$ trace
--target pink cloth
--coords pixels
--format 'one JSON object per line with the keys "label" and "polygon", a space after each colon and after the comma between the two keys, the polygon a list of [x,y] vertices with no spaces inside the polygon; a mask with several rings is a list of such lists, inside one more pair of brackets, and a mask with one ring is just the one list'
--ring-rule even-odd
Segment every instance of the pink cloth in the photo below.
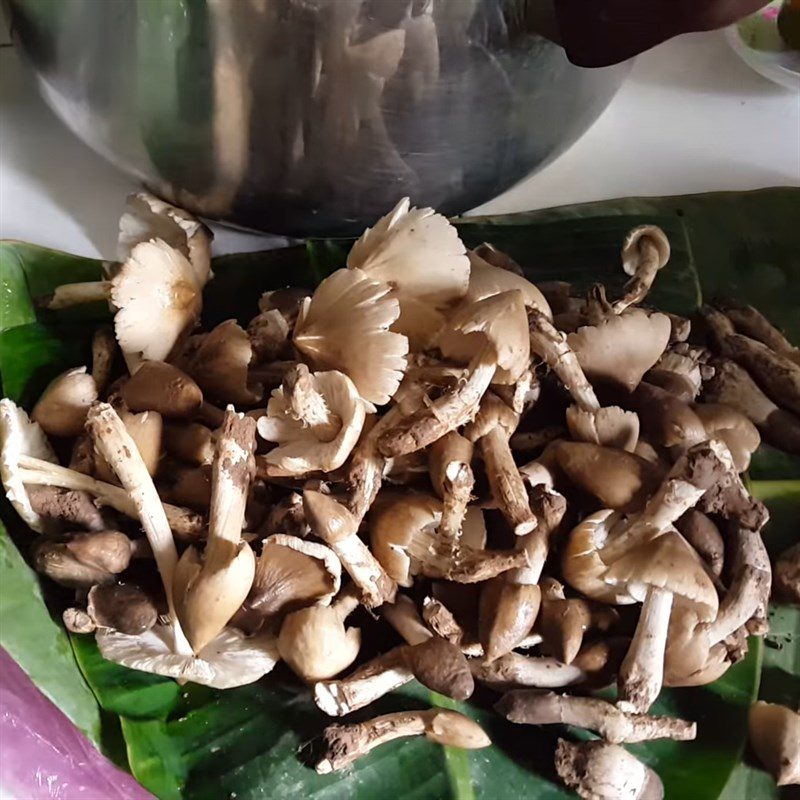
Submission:
{"label": "pink cloth", "polygon": [[121,771],[95,749],[81,732],[38,690],[5,650],[0,647],[0,786],[4,796],[16,800],[154,800],[130,775]]}

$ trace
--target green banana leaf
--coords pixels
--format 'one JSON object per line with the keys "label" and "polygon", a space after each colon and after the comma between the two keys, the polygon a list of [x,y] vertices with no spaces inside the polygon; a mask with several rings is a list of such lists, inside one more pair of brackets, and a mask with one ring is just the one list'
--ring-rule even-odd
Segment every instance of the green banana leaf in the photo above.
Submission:
{"label": "green banana leaf", "polygon": [[[417,739],[388,744],[340,776],[318,776],[306,765],[326,719],[284,669],[253,685],[223,693],[137,673],[103,661],[90,637],[71,637],[74,660],[87,682],[46,687],[57,704],[76,721],[76,704],[88,685],[103,712],[120,718],[132,774],[160,798],[279,797],[370,798],[386,795],[418,800],[448,797],[557,798],[570,796],[555,781],[551,756],[559,731],[511,726],[488,710],[493,696],[480,694],[469,704],[456,704],[413,684],[353,719],[384,711],[438,704],[461,709],[484,725],[495,743],[486,751],[462,752]],[[653,301],[676,313],[691,313],[709,296],[722,293],[754,302],[797,339],[800,335],[792,289],[800,275],[800,232],[794,218],[800,190],[778,189],[743,194],[729,193],[675,198],[618,200],[501,217],[458,220],[460,233],[469,246],[488,240],[523,264],[532,280],[566,279],[585,287],[598,280],[616,289],[625,279],[619,266],[619,243],[630,228],[645,221],[661,225],[672,241],[673,258],[656,283]],[[773,632],[764,645],[753,639],[749,656],[710,687],[665,691],[653,711],[684,715],[699,721],[699,739],[692,743],[657,742],[630,748],[661,774],[668,797],[716,798],[779,797],[769,777],[756,767],[745,747],[747,708],[761,688],[761,697],[798,702],[798,610],[778,605],[772,609]],[[0,243],[0,375],[4,394],[29,405],[47,380],[65,368],[88,361],[92,327],[109,312],[103,307],[45,314],[31,300],[52,290],[60,282],[100,278],[102,263],[12,242]],[[349,241],[317,241],[281,250],[216,258],[215,279],[203,313],[207,326],[231,317],[245,321],[254,314],[261,291],[285,285],[313,285],[344,262]],[[762,453],[754,471],[754,491],[770,505],[774,518],[767,530],[768,546],[776,551],[794,538],[800,513],[800,461],[773,451]],[[40,654],[25,643],[33,629],[45,643],[65,636],[47,613],[46,598],[30,593],[38,617],[4,620],[3,642],[40,686],[47,680],[36,670]],[[18,553],[8,566],[26,585],[35,586],[35,577]],[[15,531],[19,528],[6,505],[0,511]],[[25,556],[25,538],[13,536]],[[0,589],[5,604],[5,580]]]}

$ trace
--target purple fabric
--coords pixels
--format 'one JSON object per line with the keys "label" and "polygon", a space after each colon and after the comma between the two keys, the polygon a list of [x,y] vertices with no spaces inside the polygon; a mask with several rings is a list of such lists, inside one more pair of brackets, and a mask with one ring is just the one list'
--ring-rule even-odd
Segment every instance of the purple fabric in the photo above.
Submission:
{"label": "purple fabric", "polygon": [[129,775],[121,771],[97,751],[80,731],[38,690],[5,650],[0,648],[0,784],[4,796],[18,800],[153,800],[151,796]]}

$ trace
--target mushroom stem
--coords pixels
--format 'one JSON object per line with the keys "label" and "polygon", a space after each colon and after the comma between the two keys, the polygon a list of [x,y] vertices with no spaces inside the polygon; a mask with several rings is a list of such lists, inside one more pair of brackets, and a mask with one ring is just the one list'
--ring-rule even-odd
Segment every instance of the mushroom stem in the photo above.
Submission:
{"label": "mushroom stem", "polygon": [[399,712],[385,715],[357,724],[328,726],[322,735],[326,750],[316,765],[316,771],[320,774],[325,774],[345,768],[377,747],[398,738],[423,734],[430,740],[441,744],[469,749],[488,747],[492,742],[479,726],[469,718],[457,712],[439,709]]}
{"label": "mushroom stem", "polygon": [[430,638],[432,634],[424,624],[413,601],[405,595],[398,595],[393,603],[384,605],[381,609],[381,615],[408,644],[414,645],[425,641]]}
{"label": "mushroom stem", "polygon": [[520,724],[568,724],[594,731],[612,744],[632,743],[664,738],[680,741],[693,740],[696,736],[696,723],[676,718],[627,713],[604,700],[528,690],[517,690],[506,693],[495,706],[496,710],[509,721]]}
{"label": "mushroom stem", "polygon": [[664,657],[670,616],[673,600],[673,593],[665,589],[651,586],[648,590],[643,605],[632,642],[618,674],[618,706],[622,711],[646,713],[659,694],[663,683]]}
{"label": "mushroom stem", "polygon": [[[82,473],[44,460],[26,456],[19,456],[19,463],[23,484],[48,486],[72,490],[85,491],[94,496],[99,504],[109,506],[134,519],[138,517],[138,510],[132,498],[124,488],[102,482]],[[176,535],[192,538],[198,538],[206,527],[201,516],[187,509],[159,502],[167,516],[170,527]]]}
{"label": "mushroom stem", "polygon": [[600,404],[592,386],[587,379],[574,351],[568,344],[565,335],[556,329],[547,317],[536,309],[530,309],[529,314],[531,351],[543,359],[549,368],[553,370],[565,386],[579,408],[585,411],[596,411],[600,409]]}
{"label": "mushroom stem", "polygon": [[578,666],[565,664],[554,658],[538,656],[527,656],[514,652],[510,652],[488,663],[470,662],[474,677],[487,685],[497,688],[505,688],[511,686],[524,686],[542,688],[559,688],[583,682],[588,675]]}
{"label": "mushroom stem", "polygon": [[307,426],[313,428],[322,442],[334,437],[340,429],[342,421],[336,414],[332,413],[323,395],[316,389],[311,375],[307,366],[301,363],[287,371],[283,378],[284,394],[293,415]]}
{"label": "mushroom stem", "polygon": [[88,303],[108,301],[112,283],[108,281],[91,281],[85,282],[63,284],[55,288],[52,295],[44,299],[43,307],[52,310],[58,310]]}
{"label": "mushroom stem", "polygon": [[462,531],[462,527],[474,484],[474,476],[470,464],[472,456],[472,442],[452,431],[432,445],[430,454],[432,477],[435,486],[439,489],[443,502],[441,519],[438,529],[437,554],[446,559],[453,559],[457,552]]}
{"label": "mushroom stem", "polygon": [[425,448],[449,432],[469,422],[477,413],[481,399],[489,387],[497,369],[495,346],[487,345],[472,358],[466,370],[467,376],[459,385],[428,404],[428,406],[381,433],[378,439],[378,448],[382,455],[389,457],[404,455]]}
{"label": "mushroom stem", "polygon": [[668,261],[670,253],[669,242],[661,229],[655,226],[648,225],[635,228],[628,235],[622,249],[623,266],[626,273],[633,277],[625,284],[623,297],[612,304],[614,314],[620,314],[632,305],[639,304],[648,294],[658,272]]}
{"label": "mushroom stem", "polygon": [[178,558],[174,541],[167,517],[152,480],[134,442],[128,433],[123,423],[110,405],[106,403],[97,403],[89,409],[86,425],[98,451],[105,459],[130,497],[149,542],[164,586],[174,637],[174,652],[181,655],[191,655],[191,650],[175,614],[172,593],[173,575]]}

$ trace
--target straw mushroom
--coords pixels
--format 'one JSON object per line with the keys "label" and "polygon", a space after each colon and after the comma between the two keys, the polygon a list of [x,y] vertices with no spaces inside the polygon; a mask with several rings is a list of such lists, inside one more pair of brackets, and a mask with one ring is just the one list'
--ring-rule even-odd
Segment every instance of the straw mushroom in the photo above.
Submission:
{"label": "straw mushroom", "polygon": [[191,546],[185,550],[175,567],[173,593],[176,613],[194,652],[198,653],[219,634],[246,598],[252,585],[255,572],[255,557],[249,545],[241,539],[248,490],[253,473],[253,454],[255,446],[255,421],[228,408],[220,434],[212,470],[212,482],[208,537],[204,553]]}
{"label": "straw mushroom", "polygon": [[[158,468],[161,455],[162,433],[162,417],[158,412],[148,411],[136,414],[120,409],[118,413],[128,433],[135,444],[151,476],[155,474]],[[94,463],[94,472],[99,479],[111,483],[116,482],[115,475],[105,460],[99,454],[95,454]]]}
{"label": "straw mushroom", "polygon": [[776,704],[759,701],[750,706],[748,718],[750,742],[760,760],[774,778],[778,786],[800,785],[800,714],[784,706]]}
{"label": "straw mushroom", "polygon": [[294,345],[314,370],[331,370],[343,372],[352,380],[362,398],[369,404],[380,405],[387,403],[397,389],[406,367],[408,341],[406,337],[388,330],[400,316],[399,301],[388,296],[392,288],[384,283],[370,279],[361,269],[343,269],[335,272],[319,284],[313,296],[304,301],[293,334]]}
{"label": "straw mushroom", "polygon": [[206,466],[212,464],[215,448],[215,434],[210,428],[199,423],[189,422],[172,422],[164,425],[163,431],[164,447],[169,455],[192,466]]}
{"label": "straw mushroom", "polygon": [[548,319],[552,319],[552,313],[548,303],[539,287],[512,271],[487,262],[477,250],[467,252],[470,264],[469,283],[464,301],[466,303],[473,303],[498,294],[511,291],[521,291],[526,309],[536,310],[545,315]]}
{"label": "straw mushroom", "polygon": [[584,636],[592,621],[590,606],[583,598],[566,598],[563,586],[553,578],[541,582],[542,599],[541,607],[537,621],[537,629],[542,637],[542,652],[555,658],[563,664],[572,664],[581,648]]}
{"label": "straw mushroom", "polygon": [[392,286],[392,296],[399,301],[401,315],[392,328],[407,336],[412,350],[418,350],[429,344],[444,322],[444,312],[466,293],[470,274],[470,264],[456,230],[445,217],[428,208],[410,208],[409,198],[403,198],[393,210],[364,232],[352,247],[347,259],[347,267],[360,269],[366,276]]}
{"label": "straw mushroom", "polygon": [[725,542],[716,524],[705,514],[695,508],[687,510],[674,525],[705,562],[713,576],[719,577],[723,568],[725,556]]}
{"label": "straw mushroom", "polygon": [[479,639],[484,651],[484,663],[489,663],[510,652],[520,644],[531,630],[539,612],[541,593],[538,585],[508,582],[502,575],[488,581],[482,586],[479,609],[478,626]]}
{"label": "straw mushroom", "polygon": [[89,591],[87,601],[87,614],[96,628],[106,628],[126,635],[137,636],[149,630],[157,623],[158,612],[151,599],[139,587],[132,584],[111,584],[109,585],[96,585]]}
{"label": "straw mushroom", "polygon": [[568,787],[587,800],[664,800],[664,787],[658,775],[619,745],[596,741],[574,744],[560,738],[556,747],[555,764],[558,775]]}
{"label": "straw mushroom", "polygon": [[649,291],[655,279],[657,272],[667,264],[670,256],[670,246],[667,238],[661,229],[653,225],[642,225],[631,230],[624,241],[621,254],[624,272],[632,277],[625,286],[623,297],[612,304],[614,313],[621,314],[632,305],[641,303]]}
{"label": "straw mushroom", "polygon": [[95,503],[93,498],[88,492],[80,490],[67,490],[45,485],[28,485],[26,488],[28,500],[32,509],[42,520],[46,531],[58,529],[78,529],[93,532],[105,530],[109,527],[104,513]]}
{"label": "straw mushroom", "polygon": [[630,402],[637,413],[641,424],[641,431],[651,444],[665,448],[673,448],[677,451],[681,451],[708,438],[704,424],[692,405],[676,396],[667,390],[643,380],[638,385],[630,397]]}
{"label": "straw mushroom", "polygon": [[285,375],[282,386],[273,391],[267,407],[267,415],[258,420],[258,430],[261,437],[279,444],[263,457],[269,476],[294,476],[316,471],[331,472],[343,465],[358,441],[365,421],[365,406],[353,382],[344,373],[336,371],[311,373],[305,365],[299,364]]}
{"label": "straw mushroom", "polygon": [[54,379],[47,387],[34,407],[30,417],[49,435],[64,437],[74,437],[82,432],[88,409],[98,398],[97,388],[93,378],[84,367],[71,369]]}
{"label": "straw mushroom", "polygon": [[128,381],[124,383],[120,390],[120,397],[131,412],[156,411],[166,419],[186,419],[198,412],[203,402],[203,395],[198,385],[187,375],[176,367],[160,361],[145,361]]}
{"label": "straw mushroom", "polygon": [[705,429],[707,438],[719,439],[724,442],[731,454],[737,472],[744,472],[749,468],[751,456],[760,447],[761,439],[757,428],[744,414],[729,406],[716,403],[705,402],[693,405],[693,411],[700,419]]}

